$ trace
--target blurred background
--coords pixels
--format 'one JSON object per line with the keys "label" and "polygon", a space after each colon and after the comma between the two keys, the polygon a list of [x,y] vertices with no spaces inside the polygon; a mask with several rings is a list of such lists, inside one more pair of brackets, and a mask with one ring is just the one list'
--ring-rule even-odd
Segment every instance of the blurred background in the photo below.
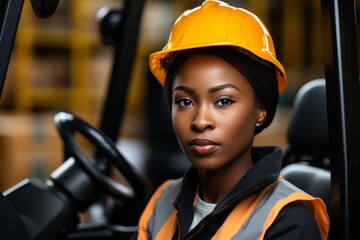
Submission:
{"label": "blurred background", "polygon": [[[98,127],[111,72],[113,60],[113,47],[103,43],[100,35],[98,18],[103,8],[120,9],[123,4],[121,0],[61,0],[55,14],[47,19],[37,19],[31,8],[30,1],[26,0],[23,9],[0,105],[0,188],[2,192],[26,177],[33,177],[45,180],[51,172],[63,162],[63,146],[53,124],[53,115],[59,111],[70,111],[80,116],[97,128]],[[177,17],[185,10],[201,4],[200,0],[147,0],[144,8],[134,66],[132,72],[130,88],[127,97],[126,111],[118,137],[118,145],[125,156],[152,179],[155,185],[160,181],[159,164],[176,155],[179,151],[170,124],[169,116],[163,109],[161,87],[150,74],[148,67],[148,58],[149,54],[162,48],[167,40],[170,29]],[[324,77],[320,0],[291,1],[287,0],[224,0],[232,5],[246,8],[260,17],[269,28],[275,43],[278,58],[284,65],[289,81],[288,89],[281,97],[276,117],[272,125],[255,139],[255,145],[279,145],[285,150],[287,146],[286,133],[287,125],[295,93],[305,83],[313,79]],[[359,10],[359,0],[356,6]]]}

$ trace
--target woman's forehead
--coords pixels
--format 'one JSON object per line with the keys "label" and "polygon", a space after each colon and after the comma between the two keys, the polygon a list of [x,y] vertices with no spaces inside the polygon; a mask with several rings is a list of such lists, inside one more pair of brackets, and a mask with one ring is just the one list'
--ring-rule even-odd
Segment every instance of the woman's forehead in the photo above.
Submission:
{"label": "woman's forehead", "polygon": [[190,85],[197,84],[202,84],[205,88],[205,85],[233,84],[234,85],[242,84],[244,82],[248,85],[248,81],[244,75],[233,66],[225,60],[219,57],[212,54],[206,53],[197,53],[192,55],[183,62],[176,73],[174,77],[173,88],[177,85],[182,84],[186,84]]}

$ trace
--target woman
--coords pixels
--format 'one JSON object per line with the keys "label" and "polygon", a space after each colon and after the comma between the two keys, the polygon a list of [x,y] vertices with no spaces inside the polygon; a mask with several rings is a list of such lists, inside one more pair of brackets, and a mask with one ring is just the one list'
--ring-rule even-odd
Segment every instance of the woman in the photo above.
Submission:
{"label": "woman", "polygon": [[324,203],[320,199],[310,196],[279,177],[281,165],[281,150],[276,147],[252,147],[254,135],[260,132],[270,124],[275,114],[279,94],[284,90],[287,81],[284,69],[276,58],[272,40],[264,24],[253,14],[243,9],[233,7],[221,1],[204,1],[201,6],[186,12],[176,21],[167,44],[162,51],[150,55],[150,68],[164,88],[165,95],[171,112],[174,129],[180,146],[192,165],[181,179],[167,181],[157,189],[140,218],[139,225],[138,239],[327,239],[329,222]]}

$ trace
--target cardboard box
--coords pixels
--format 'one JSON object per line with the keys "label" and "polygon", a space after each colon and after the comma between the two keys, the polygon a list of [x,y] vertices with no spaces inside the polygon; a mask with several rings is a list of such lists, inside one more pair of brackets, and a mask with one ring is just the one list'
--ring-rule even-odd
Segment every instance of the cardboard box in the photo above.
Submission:
{"label": "cardboard box", "polygon": [[37,115],[25,114],[18,115],[10,114],[4,114],[0,113],[0,189],[2,192],[6,190],[17,183],[26,178],[37,178],[45,181],[49,177],[50,173],[63,163],[63,145],[54,125],[53,120],[54,114],[35,114]]}

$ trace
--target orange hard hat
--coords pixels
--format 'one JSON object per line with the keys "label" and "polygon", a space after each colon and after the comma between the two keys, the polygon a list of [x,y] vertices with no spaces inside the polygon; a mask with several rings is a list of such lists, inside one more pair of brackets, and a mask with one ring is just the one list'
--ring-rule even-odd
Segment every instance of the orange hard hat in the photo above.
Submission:
{"label": "orange hard hat", "polygon": [[241,52],[249,55],[261,63],[269,63],[275,66],[279,93],[283,92],[287,84],[287,80],[285,71],[282,65],[276,58],[275,50],[272,38],[268,30],[261,20],[255,15],[245,9],[232,7],[226,3],[216,0],[207,0],[200,6],[190,10],[185,11],[176,21],[172,29],[167,43],[163,49],[150,55],[149,62],[151,71],[162,85],[164,84],[167,68],[178,51],[204,47],[219,46],[227,46],[234,47]]}

